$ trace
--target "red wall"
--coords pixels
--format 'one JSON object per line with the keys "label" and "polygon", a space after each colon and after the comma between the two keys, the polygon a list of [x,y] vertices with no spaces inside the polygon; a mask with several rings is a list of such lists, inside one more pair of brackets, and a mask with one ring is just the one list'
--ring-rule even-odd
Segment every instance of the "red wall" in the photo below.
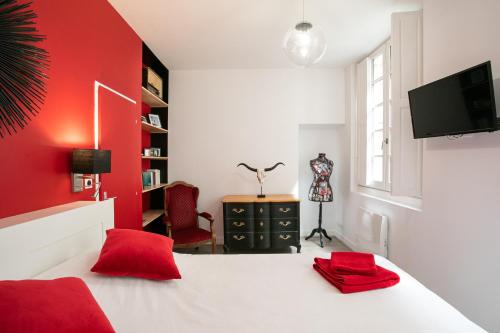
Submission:
{"label": "red wall", "polygon": [[[119,154],[113,158],[112,173],[103,177],[103,188],[117,197],[116,212],[116,223],[117,227],[140,228],[141,219],[140,188],[141,161],[139,157],[141,141],[140,118],[141,111],[140,98],[141,72],[141,40],[106,0],[79,1],[75,0],[33,0],[33,8],[38,15],[37,24],[39,31],[48,37],[42,44],[50,53],[50,66],[47,97],[40,113],[24,130],[0,140],[1,171],[0,218],[78,200],[90,200],[91,190],[76,194],[71,192],[70,175],[70,153],[73,148],[93,148],[93,104],[94,80],[99,81],[137,101],[137,105],[130,104],[111,94],[101,93],[101,112],[123,115],[111,125],[109,120],[101,126],[122,126],[126,135],[118,135],[106,127],[101,129],[101,134],[106,136],[106,146],[122,145],[130,148],[130,155]],[[121,179],[119,186],[110,182],[106,185],[106,177]],[[121,164],[128,164],[126,169],[119,168]],[[137,207],[127,212],[127,207]]]}

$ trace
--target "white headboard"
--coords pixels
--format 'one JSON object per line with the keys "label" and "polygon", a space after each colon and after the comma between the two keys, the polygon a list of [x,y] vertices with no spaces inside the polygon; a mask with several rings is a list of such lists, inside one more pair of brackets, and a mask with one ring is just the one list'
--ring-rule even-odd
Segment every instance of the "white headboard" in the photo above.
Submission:
{"label": "white headboard", "polygon": [[114,199],[102,201],[80,201],[6,218],[0,220],[0,279],[23,279],[30,278],[78,254],[100,249],[105,239],[105,230],[109,229],[114,227]]}

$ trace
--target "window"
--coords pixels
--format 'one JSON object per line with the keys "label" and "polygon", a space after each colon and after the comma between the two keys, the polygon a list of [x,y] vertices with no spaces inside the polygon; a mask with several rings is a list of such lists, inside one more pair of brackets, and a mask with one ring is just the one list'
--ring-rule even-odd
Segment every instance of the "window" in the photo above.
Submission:
{"label": "window", "polygon": [[388,41],[379,48],[368,57],[366,63],[366,76],[367,80],[366,95],[366,111],[359,115],[367,119],[360,122],[360,126],[366,126],[362,131],[366,131],[366,138],[365,142],[360,142],[361,145],[366,145],[366,149],[362,149],[366,154],[363,159],[366,164],[364,168],[366,175],[363,175],[359,185],[366,186],[386,191],[390,191],[390,128],[391,126],[390,115],[390,46]]}
{"label": "window", "polygon": [[350,102],[350,112],[351,129],[356,133],[352,138],[353,145],[352,150],[355,162],[351,167],[351,171],[356,176],[352,178],[351,188],[361,194],[420,210],[422,197],[423,142],[413,138],[408,91],[422,85],[422,12],[392,13],[391,38],[368,56],[350,68],[349,87],[352,98]]}

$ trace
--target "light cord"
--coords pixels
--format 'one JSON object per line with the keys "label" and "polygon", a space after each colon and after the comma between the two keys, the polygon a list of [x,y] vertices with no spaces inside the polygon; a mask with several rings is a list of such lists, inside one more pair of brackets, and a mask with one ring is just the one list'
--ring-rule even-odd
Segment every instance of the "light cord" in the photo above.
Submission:
{"label": "light cord", "polygon": [[305,20],[305,0],[303,0],[302,3],[303,3],[302,10],[302,22],[306,21]]}

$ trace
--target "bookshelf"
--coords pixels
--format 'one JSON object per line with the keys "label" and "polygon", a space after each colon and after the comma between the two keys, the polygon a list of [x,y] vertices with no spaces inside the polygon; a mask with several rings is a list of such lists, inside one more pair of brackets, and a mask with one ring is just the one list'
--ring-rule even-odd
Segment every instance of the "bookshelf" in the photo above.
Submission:
{"label": "bookshelf", "polygon": [[[151,231],[158,222],[159,224],[164,213],[163,207],[164,201],[164,188],[168,182],[168,101],[169,71],[148,47],[144,42],[142,55],[143,71],[142,75],[143,79],[142,86],[142,115],[149,120],[148,114],[153,114],[158,116],[161,123],[161,127],[151,125],[148,121],[141,121],[142,140],[141,155],[142,171],[152,169],[160,170],[160,180],[159,184],[148,186],[143,186],[142,195],[142,203],[143,207],[142,220],[143,229]],[[159,93],[163,98],[161,98],[147,88],[147,83],[146,68],[151,68],[162,81],[162,87]],[[160,148],[161,156],[144,156],[144,148]]]}
{"label": "bookshelf", "polygon": [[155,190],[164,188],[164,187],[168,185],[166,184],[161,183],[157,185],[147,186],[143,186],[142,194],[143,193],[144,193]]}
{"label": "bookshelf", "polygon": [[143,228],[145,227],[157,219],[163,216],[164,212],[163,210],[159,209],[150,209],[143,212],[142,223]]}
{"label": "bookshelf", "polygon": [[141,122],[141,126],[142,130],[146,131],[150,133],[162,133],[167,134],[168,132],[168,130],[154,126],[146,122]]}
{"label": "bookshelf", "polygon": [[142,159],[149,160],[164,160],[164,161],[168,160],[168,157],[164,156],[142,156],[141,155]]}
{"label": "bookshelf", "polygon": [[143,86],[142,89],[142,102],[150,106],[151,107],[168,107],[168,104],[160,98],[158,97],[148,90]]}

